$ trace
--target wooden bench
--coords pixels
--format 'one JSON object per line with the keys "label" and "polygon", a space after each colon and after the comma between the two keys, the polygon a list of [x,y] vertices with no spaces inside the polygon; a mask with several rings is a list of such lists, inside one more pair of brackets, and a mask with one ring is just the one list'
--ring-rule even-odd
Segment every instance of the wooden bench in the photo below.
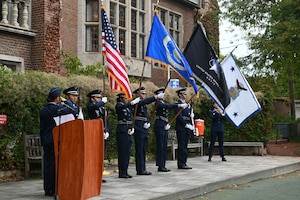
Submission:
{"label": "wooden bench", "polygon": [[[41,145],[40,136],[38,135],[32,134],[28,134],[24,133],[23,135],[24,141],[24,145],[25,165],[25,178],[29,178],[30,174],[41,174],[43,177],[43,149]],[[37,164],[41,165],[40,166],[40,168],[37,166],[34,167],[32,166]]]}
{"label": "wooden bench", "polygon": [[[176,131],[174,130],[169,130],[168,133],[168,147],[171,147],[172,160],[175,160],[176,158],[176,151],[178,148],[178,144],[176,135]],[[189,142],[188,145],[188,149],[198,148],[199,156],[203,156],[203,137],[197,137],[197,142],[193,143]]]}
{"label": "wooden bench", "polygon": [[[242,142],[238,141],[236,142],[224,142],[223,145],[224,147],[228,146],[229,147],[258,147],[258,149],[259,155],[263,156],[264,144],[263,142]],[[216,141],[214,146],[219,146],[219,143],[217,142]],[[210,141],[208,141],[208,148],[210,145]]]}

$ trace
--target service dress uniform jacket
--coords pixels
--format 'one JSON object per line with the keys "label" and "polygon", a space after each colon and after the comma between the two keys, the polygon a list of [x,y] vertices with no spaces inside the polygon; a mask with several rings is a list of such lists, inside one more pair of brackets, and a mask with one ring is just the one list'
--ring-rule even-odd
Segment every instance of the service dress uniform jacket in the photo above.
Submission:
{"label": "service dress uniform jacket", "polygon": [[223,147],[224,139],[224,124],[223,122],[225,118],[225,116],[223,116],[215,109],[209,111],[209,114],[212,121],[211,123],[210,134],[210,142],[209,153],[209,157],[212,157],[213,153],[214,145],[216,141],[216,138],[218,138],[220,155],[222,157],[224,157],[224,145]]}
{"label": "service dress uniform jacket", "polygon": [[[186,165],[188,154],[188,147],[187,149],[188,142],[192,133],[191,129],[185,128],[186,124],[192,124],[191,113],[191,108],[189,105],[187,108],[183,109],[183,110],[176,119],[176,123],[175,127],[178,144],[178,148],[177,163],[178,168],[183,168],[188,165]],[[186,103],[180,99],[179,99],[177,103],[177,104],[181,104]],[[178,113],[179,112],[179,108],[177,108],[176,110],[175,108],[175,113]]]}
{"label": "service dress uniform jacket", "polygon": [[155,102],[156,112],[156,118],[154,126],[154,128],[156,139],[156,165],[160,168],[165,168],[166,159],[167,153],[168,134],[168,130],[165,130],[165,127],[168,123],[168,115],[169,109],[174,109],[178,107],[178,105],[176,104],[165,104],[163,100],[159,100]]}
{"label": "service dress uniform jacket", "polygon": [[69,114],[73,113],[71,112],[73,111],[63,105],[58,105],[53,102],[50,102],[40,110],[40,130],[41,144],[43,147],[44,152],[43,161],[44,169],[43,173],[44,181],[44,189],[46,194],[54,194],[55,190],[55,163],[54,144],[52,132],[52,130],[56,125],[55,120],[52,118],[62,115]]}
{"label": "service dress uniform jacket", "polygon": [[130,102],[126,103],[121,102],[117,102],[116,106],[115,107],[116,112],[118,121],[118,123],[116,131],[117,147],[118,151],[118,161],[119,177],[123,177],[128,175],[128,169],[130,157],[132,141],[131,135],[128,134],[128,131],[131,130],[132,123],[132,119],[131,106]]}
{"label": "service dress uniform jacket", "polygon": [[65,101],[63,102],[68,105],[72,108],[73,108],[73,112],[72,112],[76,120],[78,118],[79,114],[79,107],[70,100],[68,99]]}
{"label": "service dress uniform jacket", "polygon": [[[134,126],[134,130],[135,148],[136,152],[135,156],[136,162],[136,169],[137,173],[140,173],[146,171],[146,153],[148,142],[148,130],[143,127],[145,123],[149,123],[148,114],[146,105],[151,103],[155,101],[156,100],[154,96],[141,100],[137,105],[137,108]],[[135,108],[135,106],[132,107]]]}
{"label": "service dress uniform jacket", "polygon": [[[102,122],[104,122],[105,130],[103,131],[111,133],[110,132],[110,127],[107,114],[106,112],[105,114],[104,104],[106,104],[102,101],[98,101],[100,102],[89,102],[87,105],[87,110],[89,119],[93,119],[102,118],[100,119],[104,120],[104,116],[105,116],[105,121]],[[106,114],[106,117],[105,115]]]}

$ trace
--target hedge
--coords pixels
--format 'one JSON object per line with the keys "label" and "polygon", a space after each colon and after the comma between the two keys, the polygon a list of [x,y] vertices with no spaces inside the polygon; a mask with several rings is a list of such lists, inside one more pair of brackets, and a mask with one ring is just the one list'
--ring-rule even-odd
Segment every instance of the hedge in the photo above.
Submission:
{"label": "hedge", "polygon": [[[0,125],[0,154],[1,158],[0,165],[1,170],[21,169],[24,168],[24,157],[22,135],[24,133],[39,134],[39,111],[46,103],[47,95],[51,87],[56,86],[64,89],[74,85],[79,86],[83,112],[87,120],[86,110],[86,106],[88,99],[85,95],[90,91],[96,89],[103,90],[103,79],[89,76],[76,75],[68,77],[63,77],[57,74],[49,74],[42,72],[35,71],[17,72],[12,72],[0,67],[0,114],[6,114],[9,122],[5,125]],[[264,109],[244,124],[240,129],[236,129],[229,121],[225,122],[226,131],[225,132],[225,140],[230,141],[266,141],[272,136],[273,130],[273,122],[271,114],[272,101],[268,101],[268,97],[259,97]],[[107,153],[107,159],[109,160],[117,157],[115,134],[117,120],[114,108],[116,103],[116,94],[109,93],[109,86],[107,81],[105,86],[106,90],[105,94],[108,98],[107,109],[111,127]],[[195,114],[195,118],[200,118],[205,120],[205,142],[209,137],[209,132],[210,120],[208,116],[208,110],[212,108],[212,102],[201,89],[199,95],[194,98],[191,103],[194,109]],[[152,126],[150,130],[149,138],[148,155],[150,159],[155,159],[155,136],[153,129],[155,117],[154,104],[148,106],[149,114]],[[177,100],[176,89],[167,88],[165,102],[169,103],[173,103]],[[147,91],[147,96],[151,96],[158,87],[148,81],[143,83]],[[139,83],[132,83],[132,89],[138,88]],[[193,92],[191,88],[188,88],[188,96],[191,96]],[[174,116],[174,112],[170,112],[170,119]],[[132,148],[132,154],[134,154],[134,148]]]}

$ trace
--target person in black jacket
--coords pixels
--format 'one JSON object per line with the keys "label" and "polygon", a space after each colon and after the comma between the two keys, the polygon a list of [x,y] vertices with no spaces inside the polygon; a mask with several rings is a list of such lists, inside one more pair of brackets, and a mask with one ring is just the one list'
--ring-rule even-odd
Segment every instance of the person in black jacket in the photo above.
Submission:
{"label": "person in black jacket", "polygon": [[76,119],[79,117],[79,108],[77,104],[78,100],[79,93],[78,92],[78,87],[74,86],[68,88],[63,91],[63,94],[65,94],[67,99],[65,102],[66,104],[70,106],[74,109],[73,114]]}
{"label": "person in black jacket", "polygon": [[118,123],[116,131],[117,146],[118,154],[118,162],[119,178],[132,178],[132,176],[128,174],[128,169],[130,157],[132,141],[132,136],[130,136],[134,133],[134,129],[132,126],[132,117],[131,106],[136,104],[140,101],[140,97],[135,99],[130,102],[128,102],[126,95],[122,93],[118,94],[117,102],[115,106],[116,113],[117,115]]}
{"label": "person in black jacket", "polygon": [[[178,107],[185,108],[187,107],[187,104],[167,104],[162,100],[164,99],[159,99],[155,102],[156,114],[156,118],[154,128],[156,139],[156,166],[158,166],[158,171],[161,172],[168,172],[171,170],[165,167],[166,161],[167,152],[168,132],[170,125],[168,119],[168,115],[169,109],[173,109]],[[160,88],[154,92],[156,96],[157,95],[164,92],[164,88]]]}
{"label": "person in black jacket", "polygon": [[[176,123],[175,127],[178,144],[178,148],[177,163],[178,169],[191,169],[193,168],[187,165],[188,150],[187,146],[191,135],[194,129],[191,116],[192,112],[191,106],[189,104],[178,116],[176,119]],[[185,104],[187,92],[186,94],[186,88],[183,88],[176,91],[178,95],[179,99],[176,104]],[[175,113],[179,113],[179,108],[177,108],[176,110],[175,108]]]}
{"label": "person in black jacket", "polygon": [[224,156],[224,148],[223,144],[224,140],[224,124],[223,122],[225,118],[225,114],[222,113],[222,111],[217,104],[218,103],[213,103],[213,105],[214,109],[209,111],[209,114],[212,121],[210,131],[211,133],[210,137],[209,156],[208,161],[210,162],[213,155],[214,145],[216,141],[216,138],[218,138],[219,146],[219,150],[222,161],[227,161],[225,157]]}
{"label": "person in black jacket", "polygon": [[43,157],[43,173],[44,185],[45,196],[55,196],[55,163],[54,144],[52,130],[56,125],[54,118],[62,115],[74,113],[71,108],[61,104],[62,101],[67,101],[61,95],[61,88],[54,87],[50,89],[47,100],[48,104],[43,107],[40,111],[40,130],[41,144],[43,147],[44,154]]}
{"label": "person in black jacket", "polygon": [[[102,91],[97,89],[88,93],[87,96],[89,99],[89,101],[87,105],[87,110],[89,119],[95,119],[99,118],[103,120],[104,126],[104,133],[103,131],[104,137],[104,153],[105,157],[107,155],[107,151],[108,139],[110,131],[110,126],[106,109],[105,110],[105,105],[107,102],[107,97],[102,97]],[[102,178],[102,182],[104,183],[107,181],[103,179]]]}
{"label": "person in black jacket", "polygon": [[150,127],[150,122],[148,116],[147,105],[153,102],[157,99],[162,99],[165,93],[161,93],[157,95],[146,98],[146,92],[144,87],[141,87],[132,92],[137,96],[135,97],[140,97],[140,100],[138,104],[134,107],[134,111],[136,111],[136,113],[134,125],[134,132],[135,148],[136,152],[135,155],[136,167],[137,175],[151,175],[152,173],[146,170],[146,152],[148,144],[148,130]]}

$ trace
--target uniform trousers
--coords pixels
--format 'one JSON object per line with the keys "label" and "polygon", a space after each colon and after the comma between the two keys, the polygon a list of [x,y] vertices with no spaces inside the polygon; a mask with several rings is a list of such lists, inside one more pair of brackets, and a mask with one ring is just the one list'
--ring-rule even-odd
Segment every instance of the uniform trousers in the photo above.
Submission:
{"label": "uniform trousers", "polygon": [[44,171],[43,175],[44,181],[44,190],[46,194],[54,194],[55,192],[55,159],[54,148],[54,144],[52,143],[48,143],[50,144],[44,144],[43,147],[44,154],[43,163]]}
{"label": "uniform trousers", "polygon": [[214,148],[214,145],[216,141],[216,138],[218,138],[219,146],[219,150],[221,158],[222,157],[224,157],[224,145],[223,147],[224,139],[224,132],[222,131],[211,131],[210,139],[209,156],[210,157],[212,157]]}
{"label": "uniform trousers", "polygon": [[168,130],[165,130],[163,126],[155,126],[154,128],[156,139],[156,166],[158,166],[160,168],[164,168],[165,166],[167,154],[167,150],[168,134]]}
{"label": "uniform trousers", "polygon": [[118,162],[119,176],[129,175],[128,174],[128,169],[130,157],[132,141],[132,139],[130,135],[128,135],[128,130],[127,125],[119,125],[117,126],[116,137],[117,141],[118,157]]}
{"label": "uniform trousers", "polygon": [[179,130],[176,130],[176,134],[178,142],[177,159],[177,164],[178,168],[180,168],[186,166],[187,159],[188,155],[188,149],[187,147],[190,135],[190,131],[187,129],[183,129]]}
{"label": "uniform trousers", "polygon": [[136,152],[135,156],[136,162],[136,170],[137,172],[141,172],[146,171],[146,154],[148,143],[148,132],[147,130],[143,131],[139,131],[135,130],[134,136],[135,142],[135,148]]}

